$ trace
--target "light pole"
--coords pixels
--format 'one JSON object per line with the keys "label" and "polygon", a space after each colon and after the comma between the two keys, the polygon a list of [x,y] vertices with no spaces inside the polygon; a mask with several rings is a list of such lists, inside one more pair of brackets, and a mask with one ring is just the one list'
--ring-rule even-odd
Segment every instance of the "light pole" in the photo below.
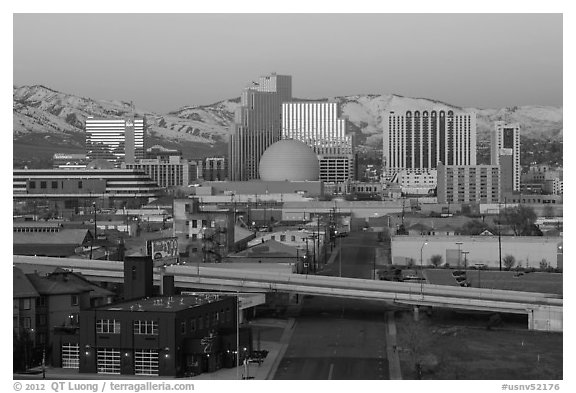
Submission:
{"label": "light pole", "polygon": [[93,201],[93,205],[94,223],[94,235],[92,239],[90,250],[90,259],[93,259],[93,249],[95,240],[97,236],[97,224],[96,207],[96,203],[97,202]]}
{"label": "light pole", "polygon": [[469,251],[462,251],[462,254],[464,254],[464,268],[466,271],[467,267],[467,254],[469,254]]}
{"label": "light pole", "polygon": [[461,262],[461,247],[463,243],[461,242],[456,242],[456,244],[458,247],[458,252],[459,252],[458,256],[458,260],[457,265],[458,263],[458,268],[460,268]]}
{"label": "light pole", "polygon": [[342,252],[342,236],[340,236],[338,237],[339,247],[339,277],[342,277],[342,258],[341,260]]}
{"label": "light pole", "polygon": [[423,278],[424,280],[423,271],[423,249],[426,244],[427,246],[427,242],[424,242],[421,247],[420,253],[421,255],[420,260],[421,274],[422,276],[420,281],[421,283],[421,295],[423,295]]}

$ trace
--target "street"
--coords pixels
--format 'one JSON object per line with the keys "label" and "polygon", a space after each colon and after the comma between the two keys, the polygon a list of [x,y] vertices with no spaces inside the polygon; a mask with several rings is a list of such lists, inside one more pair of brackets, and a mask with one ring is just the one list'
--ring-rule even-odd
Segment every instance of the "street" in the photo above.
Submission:
{"label": "street", "polygon": [[[365,379],[389,379],[389,369],[386,351],[386,333],[385,313],[388,307],[382,302],[329,297],[305,296],[300,314],[296,319],[295,329],[291,341],[274,377],[280,380],[316,380],[339,379],[344,380]],[[350,277],[370,279],[373,273],[375,247],[378,246],[376,233],[367,232],[355,232],[346,237],[338,239],[336,243],[342,241],[341,269],[343,277]],[[336,257],[333,263],[326,266],[320,274],[338,276],[340,271],[340,258]]]}

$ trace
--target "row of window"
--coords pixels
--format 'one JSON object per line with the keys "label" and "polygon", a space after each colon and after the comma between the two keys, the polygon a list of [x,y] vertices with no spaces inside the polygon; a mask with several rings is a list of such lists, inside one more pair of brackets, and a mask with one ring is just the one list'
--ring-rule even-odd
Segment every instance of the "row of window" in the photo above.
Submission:
{"label": "row of window", "polygon": [[[48,181],[39,181],[39,188],[42,189],[47,189]],[[32,189],[36,189],[36,181],[29,181],[29,188]],[[57,189],[58,187],[58,182],[56,181],[51,181],[51,189]],[[78,188],[81,189],[83,188],[83,183],[82,181],[78,181]]]}
{"label": "row of window", "polygon": [[[31,308],[32,302],[34,298],[23,298],[22,300],[21,298],[20,308],[24,310],[30,310]],[[37,307],[47,306],[47,297],[45,296],[41,296],[36,298],[35,302]],[[70,305],[73,306],[78,306],[79,304],[79,296],[77,295],[71,295],[70,300]]]}

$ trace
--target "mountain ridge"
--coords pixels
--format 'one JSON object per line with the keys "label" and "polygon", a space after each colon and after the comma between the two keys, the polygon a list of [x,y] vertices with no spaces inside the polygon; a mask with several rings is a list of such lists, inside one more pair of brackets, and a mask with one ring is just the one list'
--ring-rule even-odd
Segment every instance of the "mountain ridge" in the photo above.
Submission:
{"label": "mountain ridge", "polygon": [[[407,97],[396,94],[357,94],[301,100],[306,101],[323,101],[332,100],[340,103],[342,114],[349,119],[349,131],[354,133],[358,145],[373,149],[380,149],[382,145],[382,124],[385,111],[393,109],[411,108],[412,110],[427,109],[434,105],[473,111],[477,113],[477,132],[479,145],[485,144],[495,121],[502,120],[521,123],[521,136],[531,139],[561,141],[563,129],[563,107],[536,105],[483,109],[464,107],[432,99]],[[19,86],[13,85],[13,140],[15,145],[42,143],[49,145],[78,149],[84,148],[84,122],[88,116],[103,117],[120,117],[132,111],[131,103],[119,100],[100,100],[64,93],[43,85]],[[135,107],[134,114],[147,117],[147,130],[149,139],[155,143],[170,145],[184,145],[193,150],[197,149],[208,154],[221,154],[225,151],[235,110],[240,104],[240,97],[236,97],[202,105],[187,105],[167,113],[159,113]]]}

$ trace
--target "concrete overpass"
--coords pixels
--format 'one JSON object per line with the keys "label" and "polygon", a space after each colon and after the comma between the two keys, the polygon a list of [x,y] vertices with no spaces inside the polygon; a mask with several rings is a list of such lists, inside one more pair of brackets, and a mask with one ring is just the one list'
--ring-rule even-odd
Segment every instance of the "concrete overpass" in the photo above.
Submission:
{"label": "concrete overpass", "polygon": [[[413,283],[407,283],[373,280],[306,275],[299,275],[277,272],[271,273],[253,270],[233,269],[220,269],[216,267],[181,265],[174,265],[156,269],[154,275],[155,282],[160,283],[162,274],[173,274],[175,278],[175,285],[180,287],[227,291],[254,292],[282,292],[372,300],[377,300],[406,305],[440,307],[467,310],[523,314],[528,315],[528,326],[530,330],[562,331],[563,307],[563,299],[560,295],[478,288],[469,288]],[[115,261],[19,256],[13,256],[14,264],[26,264],[53,268],[57,267],[66,268],[85,275],[96,281],[123,282],[123,263]]]}

